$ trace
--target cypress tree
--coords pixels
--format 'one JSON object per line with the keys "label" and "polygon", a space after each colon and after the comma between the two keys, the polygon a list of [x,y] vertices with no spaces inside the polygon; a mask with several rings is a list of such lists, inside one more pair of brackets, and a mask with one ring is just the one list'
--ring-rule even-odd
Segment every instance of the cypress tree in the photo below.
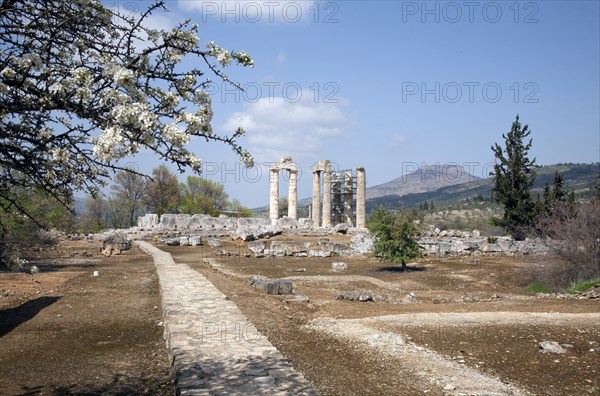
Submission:
{"label": "cypress tree", "polygon": [[504,149],[496,143],[492,148],[497,161],[491,174],[494,178],[494,185],[493,190],[496,202],[504,206],[503,225],[515,240],[525,240],[528,231],[534,224],[536,217],[535,205],[530,194],[530,189],[535,179],[535,157],[532,161],[528,157],[528,153],[532,145],[532,140],[525,142],[530,133],[528,125],[522,126],[517,115],[509,133],[502,135],[505,141]]}
{"label": "cypress tree", "polygon": [[557,171],[555,172],[554,179],[554,183],[552,197],[555,202],[561,202],[565,201],[567,197],[567,193],[563,190],[563,179],[561,174]]}

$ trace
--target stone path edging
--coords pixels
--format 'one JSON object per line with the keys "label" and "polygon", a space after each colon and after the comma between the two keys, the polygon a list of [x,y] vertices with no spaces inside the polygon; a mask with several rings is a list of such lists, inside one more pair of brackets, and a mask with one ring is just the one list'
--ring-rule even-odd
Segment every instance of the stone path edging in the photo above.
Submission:
{"label": "stone path edging", "polygon": [[177,395],[320,395],[319,391],[308,382],[254,326],[233,303],[202,275],[185,264],[176,264],[170,254],[146,242],[135,241],[140,248],[153,257],[159,280],[164,320],[164,334],[174,373]]}

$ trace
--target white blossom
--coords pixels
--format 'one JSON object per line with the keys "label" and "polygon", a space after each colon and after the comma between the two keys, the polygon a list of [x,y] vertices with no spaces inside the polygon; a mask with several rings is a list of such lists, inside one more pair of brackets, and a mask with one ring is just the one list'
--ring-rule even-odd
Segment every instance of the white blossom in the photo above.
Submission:
{"label": "white blossom", "polygon": [[190,164],[190,165],[194,171],[200,171],[201,169],[201,160],[195,154],[189,153],[188,154],[186,158],[186,159]]}
{"label": "white blossom", "polygon": [[181,81],[180,87],[184,90],[191,91],[196,84],[196,79],[195,75],[187,74]]}
{"label": "white blossom", "polygon": [[52,133],[52,132],[48,127],[44,127],[38,130],[37,131],[37,137],[41,140],[45,140],[51,137]]}
{"label": "white blossom", "polygon": [[56,83],[52,84],[49,88],[50,92],[54,94],[61,95],[63,95],[71,91],[73,87],[73,82],[70,80],[66,79],[62,79],[62,80]]}
{"label": "white blossom", "polygon": [[137,103],[130,104],[118,105],[111,110],[110,115],[114,122],[122,126],[138,129],[143,132],[150,132],[154,129],[157,117],[148,111],[147,104]]}
{"label": "white blossom", "polygon": [[245,151],[240,158],[240,161],[244,163],[248,168],[250,168],[254,166],[254,159],[252,155],[249,152]]}
{"label": "white blossom", "polygon": [[122,105],[126,104],[131,103],[131,98],[128,96],[115,89],[108,89],[100,92],[100,104],[104,106],[109,105]]}
{"label": "white blossom", "polygon": [[14,78],[16,74],[15,70],[9,67],[5,67],[0,73],[3,74],[1,75],[7,78]]}
{"label": "white blossom", "polygon": [[[227,142],[249,165],[253,159],[234,140],[243,134],[237,132],[231,136],[215,135],[211,126],[213,115],[210,95],[203,88],[207,83],[207,71],[228,82],[221,68],[234,62],[246,66],[254,66],[246,51],[230,51],[209,42],[205,51],[198,36],[198,26],[186,21],[170,31],[148,27],[148,17],[162,8],[162,1],[137,15],[119,14],[97,0],[75,0],[68,2],[52,1],[15,2],[1,14],[8,27],[0,32],[5,44],[0,50],[0,56],[4,61],[0,69],[0,96],[3,112],[3,133],[15,142],[5,157],[8,169],[22,170],[25,160],[35,163],[36,180],[43,180],[42,188],[62,193],[61,186],[82,187],[90,191],[103,183],[109,170],[116,168],[116,162],[145,148],[176,163],[182,169],[187,166],[196,171],[202,170],[200,158],[185,148],[193,136],[203,136],[210,140]],[[0,190],[7,186],[6,180],[0,180]]]}
{"label": "white blossom", "polygon": [[60,163],[67,163],[71,158],[70,152],[65,148],[63,147],[55,147],[51,149],[50,148],[50,153],[54,160]]}
{"label": "white blossom", "polygon": [[177,147],[181,147],[188,143],[189,143],[190,136],[184,132],[175,124],[168,124],[163,126],[162,131],[164,137],[172,144]]}
{"label": "white blossom", "polygon": [[27,70],[32,68],[36,70],[40,70],[43,65],[41,57],[37,54],[32,53],[28,53],[17,59],[16,63],[19,68]]}
{"label": "white blossom", "polygon": [[73,69],[72,75],[74,78],[76,83],[83,85],[90,85],[92,81],[92,77],[90,72],[91,71],[84,67],[79,67],[74,70]]}
{"label": "white blossom", "polygon": [[187,112],[182,112],[177,116],[177,121],[188,124],[186,131],[188,133],[202,133],[206,135],[211,135],[212,131],[210,124],[210,118],[206,117],[206,115],[201,113],[202,109],[198,109],[200,113],[194,114]]}
{"label": "white blossom", "polygon": [[210,50],[209,53],[212,56],[224,67],[230,65],[232,58],[231,53],[227,50],[216,45],[214,41],[210,41],[207,45],[208,49]]}
{"label": "white blossom", "polygon": [[162,97],[162,104],[164,108],[168,111],[171,111],[175,109],[175,107],[179,105],[179,96],[175,93],[170,91],[168,92],[163,94]]}
{"label": "white blossom", "polygon": [[1,81],[0,82],[0,94],[5,94],[10,92],[10,87],[6,85]]}
{"label": "white blossom", "polygon": [[210,107],[211,105],[211,99],[210,95],[206,92],[202,90],[198,89],[194,93],[192,100],[193,103],[197,105],[207,106]]}
{"label": "white blossom", "polygon": [[238,63],[245,66],[254,67],[254,62],[250,57],[245,51],[241,51],[239,52],[235,52],[234,55],[235,58]]}
{"label": "white blossom", "polygon": [[93,151],[96,157],[104,161],[109,161],[116,158],[120,158],[127,154],[128,150],[124,150],[123,147],[125,140],[122,129],[118,127],[108,127],[101,132]]}
{"label": "white blossom", "polygon": [[132,85],[135,81],[135,76],[133,72],[131,70],[123,68],[117,68],[113,75],[113,80],[117,86],[127,86]]}

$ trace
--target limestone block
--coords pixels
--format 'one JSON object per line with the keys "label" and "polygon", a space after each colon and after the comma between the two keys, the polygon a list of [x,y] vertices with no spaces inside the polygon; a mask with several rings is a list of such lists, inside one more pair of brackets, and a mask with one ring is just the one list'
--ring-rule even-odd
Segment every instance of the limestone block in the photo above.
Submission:
{"label": "limestone block", "polygon": [[257,254],[261,254],[264,252],[265,248],[265,242],[261,241],[250,241],[252,242],[248,242],[248,249],[254,253]]}
{"label": "limestone block", "polygon": [[284,295],[293,294],[293,285],[291,281],[282,279],[273,279],[275,280],[260,277],[258,276],[252,276],[249,282],[252,287],[267,294]]}
{"label": "limestone block", "polygon": [[189,237],[189,245],[194,246],[200,246],[202,243],[202,236],[200,235],[194,235]]}
{"label": "limestone block", "polygon": [[154,214],[146,214],[146,215],[139,217],[138,218],[138,227],[143,228],[151,228],[157,226],[159,222],[158,217],[158,215]]}
{"label": "limestone block", "polygon": [[331,270],[335,272],[347,271],[349,268],[346,262],[333,262],[331,265]]}
{"label": "limestone block", "polygon": [[271,250],[282,251],[286,253],[283,255],[291,256],[301,252],[308,252],[310,246],[309,242],[284,241],[272,241],[270,248]]}
{"label": "limestone block", "polygon": [[334,232],[342,234],[346,234],[348,231],[350,227],[351,226],[347,223],[338,223],[334,228]]}
{"label": "limestone block", "polygon": [[198,230],[202,228],[202,219],[208,216],[206,215],[202,215],[196,214],[192,216],[191,215],[189,222],[189,228],[193,230]]}
{"label": "limestone block", "polygon": [[178,229],[184,228],[188,228],[190,223],[190,215],[186,214],[178,214],[175,219],[175,222]]}
{"label": "limestone block", "polygon": [[334,253],[341,254],[350,250],[349,246],[346,244],[342,243],[338,243],[319,241],[319,246],[325,250],[328,250]]}
{"label": "limestone block", "polygon": [[161,216],[160,223],[160,227],[163,228],[175,228],[177,223],[177,215],[173,214],[164,214]]}
{"label": "limestone block", "polygon": [[278,220],[278,226],[282,228],[283,229],[289,229],[298,228],[298,222],[296,219],[289,217],[285,216],[279,219]]}
{"label": "limestone block", "polygon": [[356,252],[360,254],[367,254],[372,252],[373,246],[373,238],[370,234],[366,233],[358,233],[353,235],[351,239],[351,243],[350,247]]}
{"label": "limestone block", "polygon": [[310,251],[309,249],[308,256],[311,257],[330,257],[332,256],[332,252],[330,250],[322,249],[311,249]]}
{"label": "limestone block", "polygon": [[207,240],[207,244],[211,247],[221,247],[222,245],[221,241],[219,239],[213,238],[208,238]]}
{"label": "limestone block", "polygon": [[308,218],[300,218],[298,221],[298,227],[302,229],[313,229],[314,227],[314,222],[312,219]]}

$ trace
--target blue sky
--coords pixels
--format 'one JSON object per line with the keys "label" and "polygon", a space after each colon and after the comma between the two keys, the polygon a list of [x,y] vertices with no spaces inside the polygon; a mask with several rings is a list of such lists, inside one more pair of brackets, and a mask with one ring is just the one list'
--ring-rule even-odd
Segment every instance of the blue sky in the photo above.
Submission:
{"label": "blue sky", "polygon": [[[228,68],[227,74],[248,90],[238,96],[218,83],[213,94],[214,130],[225,133],[243,125],[248,135],[240,142],[254,154],[258,168],[246,171],[226,146],[194,141],[191,146],[204,162],[206,177],[224,183],[231,198],[238,198],[244,205],[252,207],[268,204],[268,164],[287,154],[300,166],[299,197],[310,197],[310,165],[321,159],[329,159],[341,169],[365,166],[368,186],[383,183],[414,169],[415,164],[462,164],[481,177],[494,158],[490,146],[508,132],[517,112],[532,130],[533,146],[531,153],[540,164],[600,161],[600,10],[598,1],[449,2],[359,1],[304,2],[292,1],[181,1],[168,1],[171,13],[154,17],[152,23],[165,27],[187,17],[200,24],[199,35],[203,42],[213,40],[224,48],[248,51],[256,63],[253,69]],[[155,160],[143,155],[135,160],[146,173],[157,165]],[[282,178],[281,195],[287,195],[287,183]]]}

